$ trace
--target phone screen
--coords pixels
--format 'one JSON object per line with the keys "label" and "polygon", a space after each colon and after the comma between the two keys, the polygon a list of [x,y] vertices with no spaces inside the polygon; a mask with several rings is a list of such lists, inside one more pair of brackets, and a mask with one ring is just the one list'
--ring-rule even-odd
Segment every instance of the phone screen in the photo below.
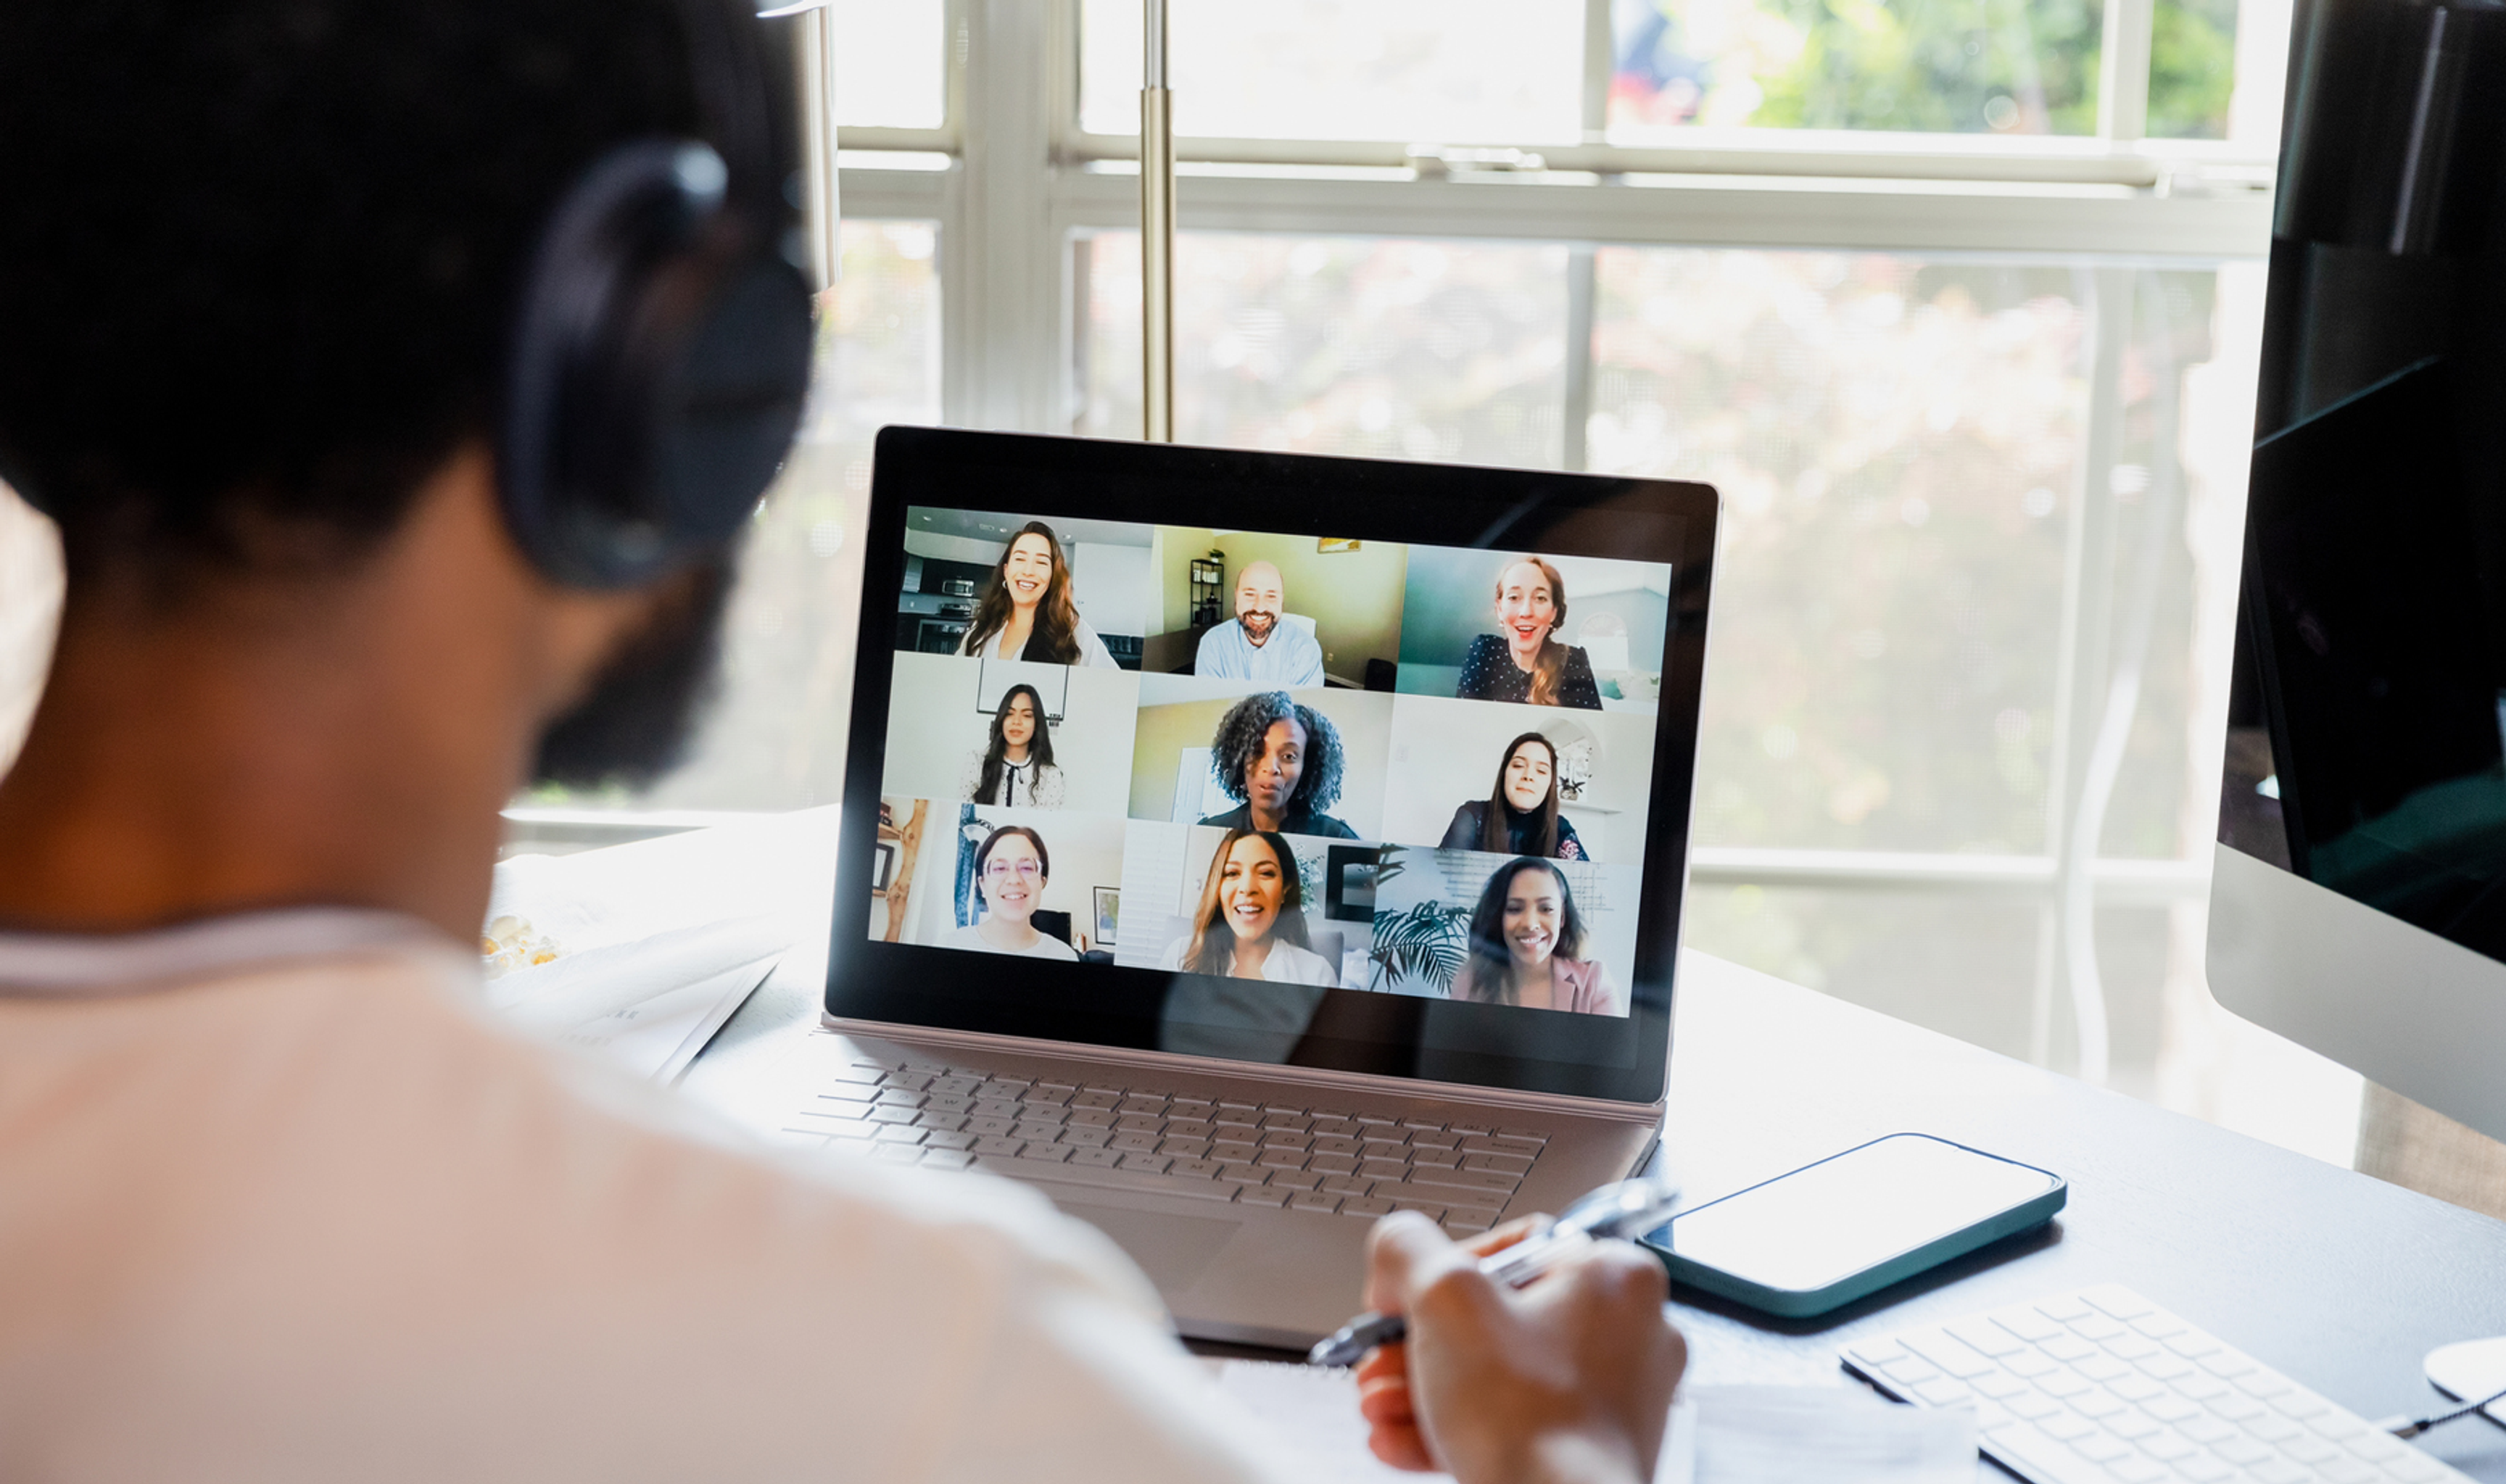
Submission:
{"label": "phone screen", "polygon": [[2054,1189],[2059,1181],[2048,1173],[1924,1136],[1906,1134],[1884,1138],[1683,1215],[1668,1224],[1665,1244],[1681,1257],[1768,1288],[1792,1291],[1818,1290],[1913,1249],[1968,1227]]}

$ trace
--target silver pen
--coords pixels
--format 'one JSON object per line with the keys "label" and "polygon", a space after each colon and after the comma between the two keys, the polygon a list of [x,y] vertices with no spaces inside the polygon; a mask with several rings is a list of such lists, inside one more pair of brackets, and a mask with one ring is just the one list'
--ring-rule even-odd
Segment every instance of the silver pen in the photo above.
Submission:
{"label": "silver pen", "polygon": [[[1528,1285],[1574,1251],[1595,1240],[1635,1237],[1667,1219],[1679,1198],[1677,1182],[1664,1176],[1628,1180],[1599,1187],[1578,1200],[1545,1229],[1481,1260],[1480,1270],[1494,1282],[1517,1289]],[[1350,1365],[1378,1347],[1400,1340],[1406,1333],[1405,1319],[1369,1312],[1356,1317],[1309,1351],[1308,1363],[1319,1365]]]}

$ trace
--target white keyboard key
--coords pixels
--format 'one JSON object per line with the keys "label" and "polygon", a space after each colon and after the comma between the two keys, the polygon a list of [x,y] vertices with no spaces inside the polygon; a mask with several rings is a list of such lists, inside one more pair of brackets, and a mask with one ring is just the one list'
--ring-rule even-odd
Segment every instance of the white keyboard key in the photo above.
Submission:
{"label": "white keyboard key", "polygon": [[1123,1152],[1107,1148],[1082,1148],[1071,1151],[1069,1163],[1076,1166],[1101,1168],[1113,1168],[1119,1165]]}
{"label": "white keyboard key", "polygon": [[1274,1208],[1284,1207],[1296,1192],[1283,1187],[1266,1185],[1241,1189],[1237,1197],[1237,1203],[1241,1205]]}
{"label": "white keyboard key", "polygon": [[1373,1198],[1351,1198],[1343,1201],[1341,1208],[1342,1214],[1355,1217],[1376,1218],[1391,1214],[1394,1208],[1391,1202]]}
{"label": "white keyboard key", "polygon": [[1106,1169],[1022,1159],[981,1156],[976,1163],[987,1171],[1035,1182],[1170,1195],[1214,1202],[1233,1202],[1241,1186],[1230,1183],[1199,1179],[1176,1180],[1171,1177],[1117,1168]]}
{"label": "white keyboard key", "polygon": [[1294,1210],[1321,1213],[1333,1213],[1340,1204],[1340,1197],[1320,1192],[1304,1192],[1291,1197],[1290,1206]]}
{"label": "white keyboard key", "polygon": [[1906,1347],[1950,1375],[1965,1380],[1998,1369],[1993,1360],[1943,1330],[1929,1329],[1899,1337]]}

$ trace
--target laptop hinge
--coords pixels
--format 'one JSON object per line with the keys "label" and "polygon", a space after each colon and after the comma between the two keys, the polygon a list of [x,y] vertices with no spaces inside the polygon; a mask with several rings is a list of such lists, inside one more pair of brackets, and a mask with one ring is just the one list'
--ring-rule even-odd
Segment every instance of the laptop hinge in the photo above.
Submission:
{"label": "laptop hinge", "polygon": [[1137,1048],[1123,1048],[1024,1038],[986,1032],[962,1032],[840,1018],[821,1014],[819,1033],[870,1037],[914,1047],[1038,1056],[1055,1060],[1133,1067],[1206,1077],[1222,1077],[1545,1113],[1623,1123],[1660,1125],[1666,1103],[1640,1104],[1301,1067],[1267,1065]]}

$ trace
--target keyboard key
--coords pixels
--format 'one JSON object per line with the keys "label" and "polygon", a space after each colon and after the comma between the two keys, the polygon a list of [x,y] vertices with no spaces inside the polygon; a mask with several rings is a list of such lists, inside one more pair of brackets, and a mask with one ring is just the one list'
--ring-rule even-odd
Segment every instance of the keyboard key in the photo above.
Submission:
{"label": "keyboard key", "polygon": [[884,1145],[919,1146],[928,1137],[926,1131],[908,1125],[886,1125],[878,1128],[876,1142]]}
{"label": "keyboard key", "polygon": [[966,1125],[966,1131],[974,1133],[981,1137],[1009,1136],[1017,1125],[1014,1119],[1003,1117],[983,1115],[970,1117]]}
{"label": "keyboard key", "polygon": [[1929,1405],[1938,1406],[1955,1405],[1972,1399],[1973,1394],[1970,1388],[1962,1382],[1946,1377],[1937,1377],[1911,1387],[1912,1394]]}
{"label": "keyboard key", "polygon": [[1449,1234],[1457,1238],[1475,1235],[1488,1230],[1493,1223],[1486,1220],[1454,1212],[1449,1212],[1444,1223]]}
{"label": "keyboard key", "polygon": [[1113,1136],[1110,1131],[1092,1128],[1072,1128],[1062,1131],[1057,1142],[1068,1147],[1084,1148],[1101,1148],[1108,1146]]}
{"label": "keyboard key", "polygon": [[1307,1159],[1306,1168],[1324,1174],[1344,1176],[1354,1174],[1358,1167],[1357,1160],[1343,1155],[1316,1154]]}
{"label": "keyboard key", "polygon": [[1177,1181],[1171,1177],[1120,1168],[1100,1168],[979,1155],[978,1166],[991,1172],[1040,1182],[1164,1194],[1214,1202],[1233,1202],[1241,1187],[1232,1183],[1200,1179]]}
{"label": "keyboard key", "polygon": [[[1357,1175],[1372,1180],[1401,1181],[1408,1172],[1407,1162],[1395,1159],[1369,1158],[1361,1161]],[[1301,1166],[1304,1160],[1300,1159],[1296,1162]]]}
{"label": "keyboard key", "polygon": [[1168,1174],[1178,1176],[1189,1176],[1201,1179],[1213,1179],[1218,1176],[1221,1166],[1217,1161],[1203,1159],[1177,1159],[1169,1167]]}
{"label": "keyboard key", "polygon": [[2125,1484],[2152,1484],[2169,1477],[2169,1471],[2162,1466],[2139,1457],[2127,1457],[2116,1461],[2107,1466],[2109,1475]]}
{"label": "keyboard key", "polygon": [[1429,1169],[1414,1169],[1411,1177],[1413,1184],[1496,1191],[1510,1194],[1521,1184],[1518,1178],[1494,1173],[1463,1170],[1448,1171]]}
{"label": "keyboard key", "polygon": [[1900,1337],[1908,1349],[1950,1375],[1963,1379],[1971,1378],[1997,1368],[1991,1360],[1942,1330],[1928,1330]]}
{"label": "keyboard key", "polygon": [[1249,1186],[1238,1192],[1237,1204],[1270,1208],[1283,1208],[1296,1192],[1284,1187],[1272,1185]]}
{"label": "keyboard key", "polygon": [[2007,1409],[2018,1417],[2033,1422],[2039,1422],[2058,1413],[2067,1415],[2059,1402],[2031,1390],[2027,1390],[2008,1397],[2000,1398]]}
{"label": "keyboard key", "polygon": [[1318,1136],[1310,1140],[1309,1148],[1316,1153],[1342,1155],[1356,1155],[1361,1151],[1362,1144],[1357,1139],[1323,1136]]}
{"label": "keyboard key", "polygon": [[2100,1431],[2087,1434],[2076,1439],[2070,1444],[2074,1452],[2095,1463],[2107,1463],[2130,1455],[2131,1450],[2126,1445]]}
{"label": "keyboard key", "polygon": [[1996,1325],[1983,1321],[1966,1321],[1945,1326],[1946,1331],[1980,1354],[1997,1359],[2008,1357],[2025,1349],[2024,1343],[2012,1333]]}
{"label": "keyboard key", "polygon": [[1464,1154],[1460,1167],[1467,1170],[1486,1171],[1521,1176],[1527,1173],[1532,1163],[1531,1159],[1522,1156],[1483,1154]]}
{"label": "keyboard key", "polygon": [[2178,1474],[2196,1484],[2217,1484],[2234,1476],[2235,1470],[2227,1466],[2205,1456],[2197,1455],[2177,1462],[2175,1466]]}
{"label": "keyboard key", "polygon": [[1107,1148],[1080,1148],[1072,1151],[1068,1159],[1071,1164],[1085,1167],[1111,1168],[1119,1166],[1123,1152]]}
{"label": "keyboard key", "polygon": [[1432,1220],[1443,1221],[1447,1216],[1446,1208],[1415,1201],[1402,1200],[1388,1203],[1396,1210],[1418,1212]]}
{"label": "keyboard key", "polygon": [[1495,1131],[1498,1139],[1543,1148],[1551,1137],[1541,1131],[1517,1127],[1503,1127]]}
{"label": "keyboard key", "polygon": [[1343,1200],[1341,1209],[1342,1214],[1354,1217],[1378,1218],[1389,1214],[1395,1209],[1391,1202],[1371,1198],[1356,1197]]}
{"label": "keyboard key", "polygon": [[824,1089],[817,1095],[820,1099],[829,1102],[867,1106],[877,1101],[878,1091],[876,1087],[865,1085],[839,1084]]}
{"label": "keyboard key", "polygon": [[1163,1130],[1164,1121],[1160,1115],[1127,1114],[1118,1118],[1115,1127],[1119,1132],[1156,1134]]}
{"label": "keyboard key", "polygon": [[1117,1133],[1107,1147],[1128,1152],[1155,1152],[1161,1142],[1156,1134],[1137,1133]]}
{"label": "keyboard key", "polygon": [[923,1167],[952,1170],[960,1170],[970,1167],[974,1162],[974,1155],[960,1150],[934,1148],[925,1151],[922,1161]]}
{"label": "keyboard key", "polygon": [[1301,1190],[1317,1188],[1324,1178],[1307,1171],[1272,1171],[1269,1182],[1270,1185],[1280,1188]]}
{"label": "keyboard key", "polygon": [[1165,1172],[1172,1162],[1171,1158],[1156,1153],[1132,1152],[1125,1155],[1119,1167],[1146,1174],[1157,1174]]}
{"label": "keyboard key", "polygon": [[1291,1209],[1320,1213],[1335,1212],[1340,1204],[1340,1197],[1321,1192],[1302,1192],[1292,1197],[1289,1203]]}
{"label": "keyboard key", "polygon": [[1268,1172],[1255,1165],[1235,1163],[1222,1163],[1217,1174],[1218,1179],[1235,1181],[1248,1184],[1259,1184],[1264,1183]]}
{"label": "keyboard key", "polygon": [[[2260,1484],[2308,1484],[2311,1477],[2307,1469],[2285,1460],[2273,1458],[2257,1463],[2248,1467],[2248,1475]],[[2372,1470],[2362,1470],[2356,1479],[2345,1480],[2327,1473],[2325,1477],[2332,1479],[2334,1484],[2359,1484],[2373,1477]]]}
{"label": "keyboard key", "polygon": [[1190,1158],[1203,1158],[1210,1152],[1211,1145],[1205,1141],[1178,1138],[1169,1138],[1157,1145],[1158,1152],[1175,1157]]}
{"label": "keyboard key", "polygon": [[925,1142],[927,1148],[966,1150],[971,1148],[976,1142],[976,1137],[970,1133],[939,1131],[932,1133]]}
{"label": "keyboard key", "polygon": [[913,1164],[919,1162],[924,1151],[912,1146],[890,1144],[876,1146],[872,1150],[873,1157],[891,1164]]}
{"label": "keyboard key", "polygon": [[1979,1395],[1997,1401],[2005,1401],[2022,1395],[2034,1395],[2032,1389],[2024,1382],[2002,1371],[1997,1370],[1973,1378],[1970,1384]]}
{"label": "keyboard key", "polygon": [[2064,1442],[2093,1433],[2097,1431],[2094,1425],[2064,1409],[2040,1421],[2039,1428],[2047,1435]]}
{"label": "keyboard key", "polygon": [[2128,1409],[2104,1421],[2104,1427],[2108,1432],[2127,1441],[2137,1442],[2163,1431],[2163,1425],[2139,1412]]}
{"label": "keyboard key", "polygon": [[868,1116],[872,1121],[895,1124],[910,1124],[914,1121],[916,1114],[914,1110],[908,1108],[881,1106],[872,1109]]}
{"label": "keyboard key", "polygon": [[1343,1196],[1364,1196],[1380,1192],[1378,1184],[1346,1176],[1334,1176],[1321,1179],[1317,1188],[1326,1193]]}

